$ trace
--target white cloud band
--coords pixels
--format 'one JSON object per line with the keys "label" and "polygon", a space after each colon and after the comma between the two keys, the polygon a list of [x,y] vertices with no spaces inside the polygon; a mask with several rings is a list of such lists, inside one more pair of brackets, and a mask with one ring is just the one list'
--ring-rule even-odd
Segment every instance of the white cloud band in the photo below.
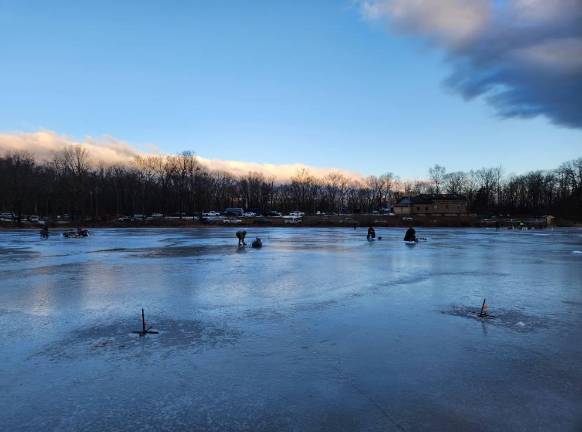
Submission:
{"label": "white cloud band", "polygon": [[[38,161],[51,161],[55,155],[72,145],[81,145],[87,150],[90,160],[93,165],[101,164],[106,166],[119,165],[131,165],[137,156],[146,156],[155,154],[139,151],[125,142],[111,137],[93,138],[89,137],[83,140],[78,140],[46,130],[34,132],[28,132],[0,133],[0,156],[10,152],[28,152]],[[353,181],[359,181],[363,178],[358,174],[350,171],[310,166],[301,163],[289,164],[273,164],[210,159],[202,157],[197,157],[198,162],[210,171],[224,171],[236,176],[243,176],[251,172],[260,173],[279,182],[287,181],[297,174],[299,170],[306,169],[315,177],[322,178],[333,172],[339,172]]]}

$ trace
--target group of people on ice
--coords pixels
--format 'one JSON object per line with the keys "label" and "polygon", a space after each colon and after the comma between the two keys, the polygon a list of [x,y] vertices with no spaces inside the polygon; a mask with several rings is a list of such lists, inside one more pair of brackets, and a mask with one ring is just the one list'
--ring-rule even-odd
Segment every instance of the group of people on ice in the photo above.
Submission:
{"label": "group of people on ice", "polygon": [[[63,236],[69,238],[74,238],[87,237],[90,233],[85,229],[78,228],[74,231],[67,231],[63,233]],[[414,228],[409,227],[405,234],[404,239],[405,242],[418,242]],[[235,233],[238,240],[238,246],[242,248],[246,246],[245,238],[247,234],[247,230],[239,230]],[[376,233],[374,228],[370,225],[367,232],[367,240],[371,241],[376,239]],[[258,236],[251,243],[251,248],[262,248],[262,241]],[[48,226],[44,225],[40,233],[42,238],[48,238],[49,235]],[[378,237],[378,241],[383,238]]]}
{"label": "group of people on ice", "polygon": [[[418,242],[418,238],[416,236],[416,232],[414,228],[410,227],[409,227],[406,232],[404,237],[404,241],[407,242]],[[376,234],[375,230],[371,225],[369,228],[368,226],[367,237],[367,241],[371,241],[376,239]],[[380,240],[383,238],[379,237],[377,238]]]}
{"label": "group of people on ice", "polygon": [[[247,233],[246,230],[240,230],[236,232],[236,237],[238,240],[238,246],[241,247],[245,247],[246,245],[245,238]],[[262,241],[259,237],[255,237],[257,238],[251,243],[251,247],[254,248],[261,248],[262,246]]]}
{"label": "group of people on ice", "polygon": [[[404,237],[404,241],[409,243],[414,242],[418,242],[419,239],[416,237],[416,233],[415,228],[409,227],[406,232]],[[236,237],[238,240],[238,247],[242,248],[246,246],[245,237],[246,239],[247,231],[245,230],[238,230],[236,233]],[[376,239],[376,233],[374,228],[370,225],[367,232],[367,240],[372,241]],[[254,248],[262,248],[262,241],[259,237],[255,237],[257,238],[252,242],[251,247]],[[378,237],[378,241],[382,239],[382,237]]]}
{"label": "group of people on ice", "polygon": [[[66,231],[62,233],[63,237],[68,238],[81,238],[89,236],[89,230],[78,227],[76,230],[72,230]],[[42,239],[48,239],[49,235],[49,229],[47,224],[44,224],[40,231],[40,235]]]}

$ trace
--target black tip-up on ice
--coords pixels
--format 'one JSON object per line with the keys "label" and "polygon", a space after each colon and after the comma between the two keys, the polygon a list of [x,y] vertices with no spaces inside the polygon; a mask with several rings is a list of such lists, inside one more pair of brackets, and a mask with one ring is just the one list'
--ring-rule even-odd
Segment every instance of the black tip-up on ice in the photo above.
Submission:
{"label": "black tip-up on ice", "polygon": [[158,334],[158,332],[153,330],[151,330],[151,327],[147,328],[144,314],[144,310],[142,307],[141,311],[142,325],[142,330],[140,331],[134,331],[131,333],[139,334],[140,336],[144,336],[147,334]]}
{"label": "black tip-up on ice", "polygon": [[489,314],[488,309],[488,304],[486,303],[486,299],[484,298],[480,312],[478,313],[478,317],[483,318],[494,318],[494,316]]}

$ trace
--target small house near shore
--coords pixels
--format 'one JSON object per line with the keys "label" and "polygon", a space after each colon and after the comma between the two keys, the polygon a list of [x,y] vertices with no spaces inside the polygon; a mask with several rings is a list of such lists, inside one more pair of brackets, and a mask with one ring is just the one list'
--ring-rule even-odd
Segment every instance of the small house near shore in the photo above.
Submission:
{"label": "small house near shore", "polygon": [[423,194],[419,195],[404,197],[395,205],[393,210],[396,215],[409,216],[415,215],[420,216],[463,216],[467,215],[467,202],[465,198],[459,195],[453,194]]}

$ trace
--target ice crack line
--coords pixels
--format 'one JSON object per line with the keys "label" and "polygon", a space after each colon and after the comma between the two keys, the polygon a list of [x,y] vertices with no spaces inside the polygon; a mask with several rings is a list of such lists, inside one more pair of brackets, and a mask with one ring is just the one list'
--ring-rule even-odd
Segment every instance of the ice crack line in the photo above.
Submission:
{"label": "ice crack line", "polygon": [[340,368],[339,366],[335,365],[331,367],[333,367],[341,378],[347,381],[353,389],[366,399],[370,403],[380,412],[382,416],[386,419],[397,429],[402,432],[406,432],[406,429],[383,407],[371,396],[362,389],[357,385],[356,385],[351,377],[346,375]]}

